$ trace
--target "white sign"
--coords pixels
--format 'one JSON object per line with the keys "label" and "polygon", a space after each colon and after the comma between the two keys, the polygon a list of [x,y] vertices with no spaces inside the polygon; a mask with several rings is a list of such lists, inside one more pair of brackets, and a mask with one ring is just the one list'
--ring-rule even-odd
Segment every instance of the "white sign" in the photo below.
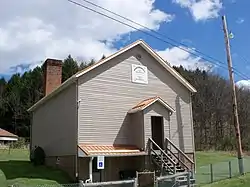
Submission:
{"label": "white sign", "polygon": [[104,169],[104,158],[105,160],[104,156],[98,156],[97,159],[97,169]]}
{"label": "white sign", "polygon": [[148,71],[146,66],[132,64],[132,82],[137,83],[148,84]]}

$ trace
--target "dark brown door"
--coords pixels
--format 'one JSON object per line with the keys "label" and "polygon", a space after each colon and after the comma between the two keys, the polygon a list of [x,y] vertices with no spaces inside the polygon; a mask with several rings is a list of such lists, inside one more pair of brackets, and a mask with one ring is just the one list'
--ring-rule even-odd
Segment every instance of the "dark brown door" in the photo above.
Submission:
{"label": "dark brown door", "polygon": [[[153,141],[161,148],[163,148],[164,134],[164,128],[163,117],[159,116],[151,116],[151,123],[152,137]],[[157,147],[155,146],[153,146],[153,149],[157,150]]]}

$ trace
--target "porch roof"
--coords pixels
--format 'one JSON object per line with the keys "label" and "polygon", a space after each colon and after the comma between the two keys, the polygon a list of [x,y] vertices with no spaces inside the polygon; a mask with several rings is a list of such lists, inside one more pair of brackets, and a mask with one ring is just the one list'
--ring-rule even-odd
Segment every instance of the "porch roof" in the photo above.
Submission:
{"label": "porch roof", "polygon": [[159,102],[160,103],[167,109],[172,113],[176,111],[175,110],[163,100],[158,96],[154,96],[156,97],[152,97],[144,100],[138,103],[138,104],[128,111],[128,113],[135,113],[139,111],[142,111],[156,102]]}
{"label": "porch roof", "polygon": [[135,146],[127,145],[96,145],[80,144],[79,147],[86,155],[87,156],[96,156],[100,155],[105,156],[122,156],[126,155],[130,156],[137,155],[141,155],[145,154],[145,151],[141,151],[140,149]]}

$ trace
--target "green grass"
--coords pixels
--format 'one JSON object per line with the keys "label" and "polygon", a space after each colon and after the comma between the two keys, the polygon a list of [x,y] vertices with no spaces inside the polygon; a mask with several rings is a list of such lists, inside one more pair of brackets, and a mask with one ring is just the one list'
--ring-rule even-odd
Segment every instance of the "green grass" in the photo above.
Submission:
{"label": "green grass", "polygon": [[[69,183],[69,179],[67,175],[62,171],[43,166],[34,167],[29,161],[29,154],[28,150],[11,150],[11,153],[7,150],[0,150],[0,187],[6,187],[7,185],[16,184],[29,187],[29,186],[43,184],[56,184]],[[221,187],[219,186],[228,187],[248,187],[250,183],[250,174],[236,178],[228,179],[228,161],[232,161],[232,165],[233,175],[237,175],[237,160],[234,154],[226,152],[210,151],[205,152],[197,152],[196,155],[197,172],[196,177],[198,182],[208,183],[210,181],[209,166],[211,164],[213,164],[214,170],[215,180],[227,179],[221,181],[210,184],[203,185],[203,187]],[[246,171],[250,172],[250,158],[247,164]]]}
{"label": "green grass", "polygon": [[56,184],[69,183],[69,178],[67,174],[62,171],[44,166],[33,166],[29,161],[29,154],[28,150],[12,150],[11,149],[10,154],[8,150],[0,150],[0,187],[6,187],[6,185],[17,184],[25,186],[26,185],[28,186],[42,184]]}
{"label": "green grass", "polygon": [[237,177],[230,179],[223,180],[218,182],[216,182],[212,184],[208,184],[201,187],[249,187],[250,183],[250,173],[247,173],[247,174],[243,176]]}
{"label": "green grass", "polygon": [[228,152],[212,151],[206,151],[202,152],[198,151],[200,152],[196,152],[196,160],[197,168],[211,164],[222,162],[229,161],[236,157],[235,156],[234,154]]}
{"label": "green grass", "polygon": [[[219,186],[228,187],[245,187],[250,184],[250,173],[249,173],[244,176],[240,176],[239,178],[238,165],[238,161],[235,155],[231,153],[227,152],[209,151],[207,152],[197,152],[196,155],[197,171],[196,176],[197,182],[199,186],[206,187],[221,187]],[[250,172],[250,157],[245,156],[244,158],[245,172]],[[210,164],[214,165],[213,166],[213,176],[214,181],[218,181],[217,182],[210,184],[206,184],[211,182]],[[229,177],[229,161],[231,161],[232,175],[233,179],[228,179]]]}

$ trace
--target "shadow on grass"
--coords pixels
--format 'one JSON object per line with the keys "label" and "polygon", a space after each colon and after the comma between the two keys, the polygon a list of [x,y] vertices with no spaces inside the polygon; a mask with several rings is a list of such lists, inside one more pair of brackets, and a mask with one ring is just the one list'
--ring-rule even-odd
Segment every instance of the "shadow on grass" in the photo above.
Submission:
{"label": "shadow on grass", "polygon": [[9,160],[11,161],[0,161],[0,168],[4,174],[7,180],[14,180],[20,178],[37,179],[41,179],[54,181],[58,183],[69,183],[70,180],[68,175],[64,172],[58,169],[51,168],[46,166],[36,166],[32,165],[29,161],[27,161]]}

